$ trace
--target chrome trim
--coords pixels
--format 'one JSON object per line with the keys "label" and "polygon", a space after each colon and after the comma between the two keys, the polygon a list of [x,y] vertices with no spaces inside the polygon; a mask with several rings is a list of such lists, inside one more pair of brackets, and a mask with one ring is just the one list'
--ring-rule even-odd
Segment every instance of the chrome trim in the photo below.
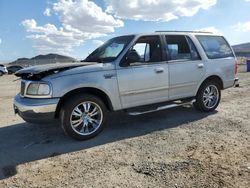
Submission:
{"label": "chrome trim", "polygon": [[163,87],[153,88],[145,89],[141,90],[131,91],[121,93],[121,95],[124,95],[122,96],[127,95],[131,95],[143,93],[148,92],[160,91],[161,90],[169,89],[168,85],[167,87]]}
{"label": "chrome trim", "polygon": [[161,106],[153,110],[150,110],[142,112],[132,112],[128,113],[129,115],[134,116],[145,114],[149,113],[163,110],[172,108],[185,105],[192,104],[197,101],[194,99],[192,101],[183,103],[176,104],[172,104],[163,106]]}
{"label": "chrome trim", "polygon": [[178,88],[187,87],[196,86],[197,84],[197,82],[187,82],[179,84],[174,84],[170,85],[170,89]]}
{"label": "chrome trim", "polygon": [[110,73],[112,74],[105,74],[103,75],[105,79],[110,79],[117,76],[118,75],[114,74]]}
{"label": "chrome trim", "polygon": [[210,85],[204,90],[203,95],[203,103],[206,108],[211,109],[215,107],[218,103],[219,99],[219,92],[216,86],[214,85]]}
{"label": "chrome trim", "polygon": [[84,101],[76,106],[73,110],[70,117],[70,123],[72,128],[77,134],[82,135],[90,135],[97,131],[101,125],[103,121],[103,113],[101,108],[99,105],[92,101]]}
{"label": "chrome trim", "polygon": [[121,93],[122,96],[127,95],[132,95],[139,94],[147,92],[151,92],[163,90],[168,89],[170,89],[182,87],[187,87],[191,86],[196,85],[196,82],[190,82],[192,83],[187,83],[172,85],[164,87],[152,88],[140,90],[132,91],[125,92]]}
{"label": "chrome trim", "polygon": [[22,96],[23,97],[25,93],[26,87],[26,85],[24,81],[22,79],[21,81],[20,85],[21,83],[20,90],[20,96]]}
{"label": "chrome trim", "polygon": [[24,120],[31,122],[39,122],[45,120],[50,120],[54,119],[54,117],[58,102],[59,102],[59,98],[42,99],[38,99],[24,98],[19,95],[21,94],[17,94],[14,100],[14,112],[21,116]]}

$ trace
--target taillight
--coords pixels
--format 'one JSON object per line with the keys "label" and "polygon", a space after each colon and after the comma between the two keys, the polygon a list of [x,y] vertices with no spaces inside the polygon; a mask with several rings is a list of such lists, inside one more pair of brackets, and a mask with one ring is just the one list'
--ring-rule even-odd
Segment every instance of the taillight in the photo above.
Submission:
{"label": "taillight", "polygon": [[239,73],[238,72],[238,64],[239,63],[235,62],[235,74]]}

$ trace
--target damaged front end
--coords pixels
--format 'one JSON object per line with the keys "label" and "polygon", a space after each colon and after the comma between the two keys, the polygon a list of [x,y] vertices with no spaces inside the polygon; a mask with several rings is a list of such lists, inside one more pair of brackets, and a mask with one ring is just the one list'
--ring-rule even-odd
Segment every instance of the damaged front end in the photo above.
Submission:
{"label": "damaged front end", "polygon": [[51,82],[47,79],[42,79],[50,75],[56,74],[60,72],[64,71],[78,67],[85,66],[93,64],[94,63],[89,63],[83,62],[85,63],[70,63],[56,64],[35,66],[26,68],[19,71],[15,73],[16,76],[21,78],[21,86],[20,91],[15,97],[13,106],[15,114],[19,114],[25,121],[33,123],[43,123],[52,121],[56,120],[55,117],[55,113],[57,106],[59,102],[59,97],[53,97],[53,87]]}
{"label": "damaged front end", "polygon": [[47,76],[54,74],[74,68],[82,66],[85,66],[90,65],[95,63],[88,63],[84,62],[86,63],[65,63],[49,65],[42,65],[25,68],[20,70],[15,73],[15,76],[19,77],[24,80],[38,81]]}

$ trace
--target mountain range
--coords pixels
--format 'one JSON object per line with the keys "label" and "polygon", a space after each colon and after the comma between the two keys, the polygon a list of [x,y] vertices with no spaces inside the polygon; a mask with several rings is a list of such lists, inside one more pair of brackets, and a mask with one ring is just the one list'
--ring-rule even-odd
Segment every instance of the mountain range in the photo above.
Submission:
{"label": "mountain range", "polygon": [[235,53],[237,57],[244,57],[249,58],[250,56],[250,41],[249,43],[245,43],[232,46]]}

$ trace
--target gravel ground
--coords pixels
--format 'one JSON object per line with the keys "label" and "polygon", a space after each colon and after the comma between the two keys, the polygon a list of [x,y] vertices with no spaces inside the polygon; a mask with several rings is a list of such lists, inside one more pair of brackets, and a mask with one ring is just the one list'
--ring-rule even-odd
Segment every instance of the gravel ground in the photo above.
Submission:
{"label": "gravel ground", "polygon": [[12,105],[13,97],[18,89],[18,81],[14,82],[15,77],[11,76],[0,77],[0,187],[106,187],[186,187],[233,187],[249,187],[250,183],[250,73],[239,73],[241,87],[228,89],[222,92],[222,100],[216,112],[210,114],[197,112],[189,106],[172,109],[135,117],[131,117],[123,113],[116,113],[110,114],[108,125],[100,135],[88,141],[79,142],[65,136],[58,125],[34,125],[28,124],[13,114]]}

